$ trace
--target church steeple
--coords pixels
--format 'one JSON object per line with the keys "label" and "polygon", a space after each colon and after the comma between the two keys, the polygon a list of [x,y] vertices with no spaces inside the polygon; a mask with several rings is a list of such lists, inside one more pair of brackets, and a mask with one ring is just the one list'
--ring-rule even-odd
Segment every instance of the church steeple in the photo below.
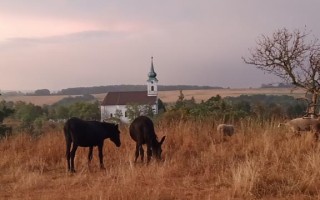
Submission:
{"label": "church steeple", "polygon": [[151,65],[150,72],[148,74],[147,86],[148,90],[148,96],[157,96],[157,87],[158,79],[156,78],[157,74],[154,70],[153,57],[151,57]]}
{"label": "church steeple", "polygon": [[157,77],[157,75],[154,70],[153,59],[153,57],[151,57],[151,68],[149,73],[148,74],[149,80],[157,80],[156,75]]}

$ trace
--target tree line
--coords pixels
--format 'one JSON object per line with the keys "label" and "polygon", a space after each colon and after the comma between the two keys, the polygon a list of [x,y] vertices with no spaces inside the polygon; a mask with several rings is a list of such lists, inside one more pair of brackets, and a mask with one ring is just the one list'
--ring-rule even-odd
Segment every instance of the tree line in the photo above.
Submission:
{"label": "tree line", "polygon": [[[141,114],[147,115],[156,119],[160,119],[169,121],[189,119],[200,120],[217,120],[225,122],[233,122],[248,118],[254,119],[260,122],[277,119],[292,118],[304,115],[308,106],[306,102],[298,100],[291,96],[284,95],[280,96],[274,95],[243,95],[236,97],[227,97],[223,98],[218,95],[212,97],[205,101],[196,102],[194,98],[185,99],[183,92],[181,90],[177,101],[171,104],[166,104],[160,101],[160,114],[154,116],[152,111],[146,107],[141,107],[138,105],[127,105],[128,117],[131,120]],[[3,101],[0,102],[0,135],[10,134],[12,127],[14,132],[26,132],[34,135],[38,135],[50,128],[62,126],[64,121],[71,117],[78,117],[85,120],[100,120],[100,103],[90,95],[85,95],[81,97],[68,97],[50,106],[46,105],[40,106],[20,101],[15,103]],[[112,120],[117,121],[121,117],[121,113],[117,113]]]}
{"label": "tree line", "polygon": [[[63,89],[54,93],[47,89],[40,89],[36,90],[33,92],[26,93],[27,96],[38,96],[59,95],[76,95],[95,94],[99,94],[111,92],[117,92],[138,91],[145,91],[146,89],[146,85],[110,85],[106,86],[101,86],[85,87],[81,87],[69,88]],[[208,86],[186,85],[159,85],[158,88],[159,91],[185,90],[190,90],[211,89],[222,89],[222,87]],[[17,93],[11,92],[7,94],[16,95],[17,95]]]}
{"label": "tree line", "polygon": [[[12,102],[0,101],[0,137],[10,133],[12,129],[16,132],[25,132],[29,133],[33,135],[38,135],[44,132],[46,127],[50,126],[53,127],[57,126],[61,126],[65,120],[71,117],[78,117],[87,120],[100,120],[100,113],[99,102],[95,99],[93,99],[85,95],[82,97],[68,97],[50,106],[46,105],[40,106],[34,104],[21,101],[16,102]],[[6,118],[6,123],[3,122]]]}
{"label": "tree line", "polygon": [[175,104],[164,113],[162,117],[169,122],[175,120],[187,119],[219,121],[226,122],[236,122],[245,119],[253,119],[256,121],[261,123],[272,120],[282,120],[286,118],[293,118],[305,115],[308,106],[306,101],[300,101],[291,96],[285,95],[277,96],[279,95],[243,95],[236,97],[229,97],[223,98],[219,95],[214,96],[205,101],[197,103],[194,98],[189,99],[185,99],[182,91],[180,91],[179,97]]}

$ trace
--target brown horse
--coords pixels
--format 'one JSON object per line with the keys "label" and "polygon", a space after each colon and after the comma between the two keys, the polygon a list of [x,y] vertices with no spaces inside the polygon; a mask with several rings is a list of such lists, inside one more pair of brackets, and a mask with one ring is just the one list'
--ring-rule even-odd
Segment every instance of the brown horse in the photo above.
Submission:
{"label": "brown horse", "polygon": [[[74,163],[74,159],[76,151],[78,146],[83,147],[89,147],[88,162],[89,164],[92,159],[92,152],[94,146],[98,146],[100,164],[100,168],[104,170],[103,157],[103,153],[102,153],[104,141],[106,138],[110,138],[110,139],[118,148],[121,144],[120,139],[120,132],[118,128],[118,125],[110,123],[95,121],[85,121],[78,118],[73,117],[68,120],[67,121],[64,126],[64,132],[66,143],[66,157],[67,161],[68,171],[75,172]],[[73,143],[72,150],[71,147],[72,142]]]}
{"label": "brown horse", "polygon": [[155,156],[157,160],[161,160],[161,155],[162,151],[161,146],[165,139],[164,135],[159,143],[157,137],[154,130],[154,126],[152,120],[145,116],[139,116],[132,122],[129,128],[131,138],[136,142],[135,161],[136,162],[140,152],[141,160],[143,163],[144,157],[144,151],[142,145],[145,144],[147,145],[147,162],[149,162],[151,158],[152,154],[153,155]]}

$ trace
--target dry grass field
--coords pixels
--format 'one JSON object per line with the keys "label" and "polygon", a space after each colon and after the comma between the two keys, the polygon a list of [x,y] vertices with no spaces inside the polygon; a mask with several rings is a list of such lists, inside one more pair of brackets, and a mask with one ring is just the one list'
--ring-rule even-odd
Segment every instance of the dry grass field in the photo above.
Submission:
{"label": "dry grass field", "polygon": [[[186,99],[190,99],[193,97],[198,103],[202,100],[207,100],[213,96],[219,95],[222,97],[234,97],[242,95],[267,94],[265,95],[288,95],[296,97],[301,97],[305,96],[303,91],[299,89],[297,90],[293,90],[285,88],[253,88],[251,89],[221,89],[199,90],[184,90],[182,91]],[[160,91],[159,94],[159,98],[164,102],[170,103],[171,102],[175,102],[180,94],[180,91]]]}
{"label": "dry grass field", "polygon": [[[300,90],[293,90],[285,88],[255,88],[251,89],[219,89],[197,90],[183,90],[183,93],[186,99],[192,98],[193,96],[198,103],[202,100],[206,100],[213,96],[219,95],[223,97],[230,96],[235,97],[233,96],[248,95],[258,94],[277,95],[289,95],[297,97],[303,97],[304,93]],[[0,96],[0,100],[13,101],[13,102],[22,101],[42,106],[43,104],[50,105],[64,98],[68,97],[68,95],[52,95],[50,96]],[[166,103],[170,103],[175,102],[180,94],[180,91],[159,91],[159,97],[162,101]],[[94,94],[95,97],[101,102],[107,94]]]}
{"label": "dry grass field", "polygon": [[94,157],[90,167],[87,164],[87,148],[79,148],[76,155],[75,165],[77,172],[73,174],[66,173],[65,146],[62,130],[49,130],[39,138],[32,138],[24,133],[0,140],[0,199],[145,199],[160,199],[164,200],[181,199],[320,199],[320,148],[310,133],[306,133],[299,137],[295,137],[285,129],[280,129],[276,126],[278,122],[272,122],[261,125],[247,119],[236,124],[236,134],[229,138],[223,138],[215,132],[217,122],[207,122],[177,121],[169,123],[160,122],[155,126],[158,137],[166,135],[166,140],[163,145],[163,153],[164,161],[159,163],[153,161],[148,165],[140,163],[133,164],[135,144],[129,136],[127,127],[121,127],[121,136],[122,144],[119,149],[109,140],[105,140],[104,153],[104,158],[106,169],[101,171],[98,164],[97,149],[94,149]]}

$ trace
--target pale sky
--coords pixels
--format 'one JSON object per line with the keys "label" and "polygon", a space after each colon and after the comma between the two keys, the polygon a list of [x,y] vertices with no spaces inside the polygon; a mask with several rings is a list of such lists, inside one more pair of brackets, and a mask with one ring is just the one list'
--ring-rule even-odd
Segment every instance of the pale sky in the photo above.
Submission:
{"label": "pale sky", "polygon": [[154,65],[160,85],[202,85],[228,87],[234,88],[259,87],[263,83],[274,83],[279,82],[278,78],[266,74],[252,66],[244,64],[241,56],[248,56],[248,49],[255,47],[256,41],[261,34],[269,35],[276,30],[284,27],[290,30],[308,28],[316,38],[320,38],[320,0],[181,0],[164,0],[160,1],[148,0],[26,0],[0,0],[0,90],[28,90],[43,89],[58,90],[66,88],[126,84],[146,84],[147,77],[150,67],[150,57],[154,55]]}

